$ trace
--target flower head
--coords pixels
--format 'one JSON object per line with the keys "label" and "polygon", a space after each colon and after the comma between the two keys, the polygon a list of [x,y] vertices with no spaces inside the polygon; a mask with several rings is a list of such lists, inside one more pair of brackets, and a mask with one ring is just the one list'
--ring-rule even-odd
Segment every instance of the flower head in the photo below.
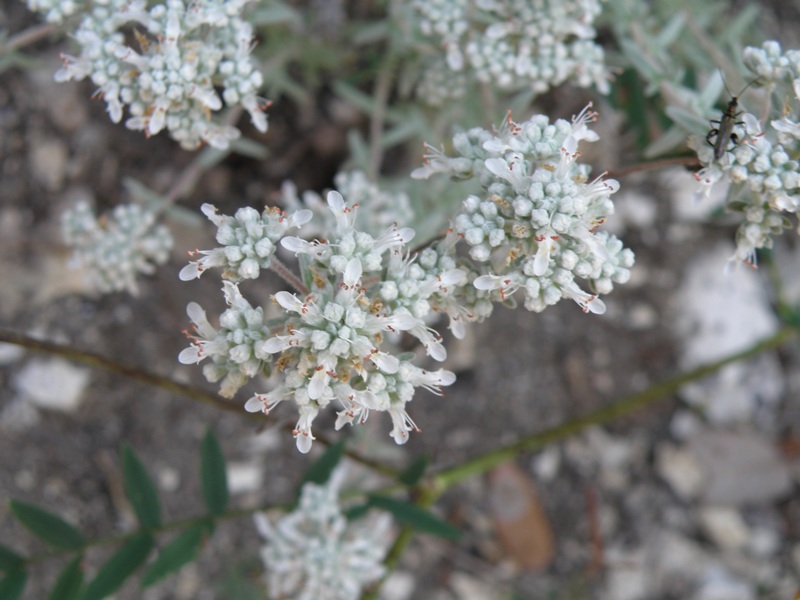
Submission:
{"label": "flower head", "polygon": [[223,246],[210,250],[194,250],[189,255],[201,255],[200,259],[192,261],[180,271],[179,278],[184,281],[199,278],[208,268],[223,268],[222,278],[232,281],[258,278],[261,269],[270,267],[270,260],[276,249],[276,244],[289,228],[299,227],[311,219],[312,214],[310,210],[300,210],[288,215],[276,208],[267,208],[260,214],[254,209],[248,207],[239,209],[233,217],[219,214],[213,205],[203,203],[201,210],[218,229],[216,239]]}
{"label": "flower head", "polygon": [[[202,143],[224,149],[241,134],[237,128],[215,121],[211,116],[225,105],[240,105],[248,111],[255,127],[262,132],[268,127],[265,111],[269,103],[258,96],[264,79],[250,58],[253,36],[252,26],[240,17],[245,1],[204,0],[190,3],[180,0],[168,0],[150,6],[142,0],[109,0],[102,2],[59,2],[56,8],[51,0],[28,0],[32,9],[44,12],[49,20],[57,22],[67,15],[81,12],[81,21],[73,37],[81,47],[79,56],[64,56],[64,66],[55,74],[58,81],[91,79],[98,88],[98,96],[104,98],[111,121],[120,122],[126,107],[130,115],[126,122],[128,128],[154,135],[165,129],[186,148],[193,149]],[[136,31],[137,35],[125,36],[124,31]]]}
{"label": "flower head", "polygon": [[361,594],[365,585],[372,583],[382,576],[385,570],[382,561],[389,544],[389,515],[371,515],[351,522],[346,519],[340,507],[338,497],[343,473],[341,469],[336,470],[326,485],[308,483],[303,486],[299,503],[295,510],[271,523],[264,514],[255,515],[256,527],[266,542],[260,553],[265,567],[270,599],[291,598],[297,600],[356,600]]}
{"label": "flower head", "polygon": [[73,261],[85,268],[90,284],[100,292],[125,291],[136,294],[138,290],[136,278],[139,274],[152,274],[156,266],[166,262],[173,243],[172,237],[165,225],[157,224],[155,213],[133,204],[117,205],[109,216],[97,219],[87,202],[80,202],[62,215],[62,230],[65,242],[74,249]]}

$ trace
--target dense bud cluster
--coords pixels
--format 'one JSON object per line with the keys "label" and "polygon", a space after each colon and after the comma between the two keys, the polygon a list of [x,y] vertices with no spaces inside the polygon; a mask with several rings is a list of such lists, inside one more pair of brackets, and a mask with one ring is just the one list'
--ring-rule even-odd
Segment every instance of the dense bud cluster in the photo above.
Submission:
{"label": "dense bud cluster", "polygon": [[358,600],[364,587],[380,578],[386,570],[382,563],[389,540],[390,520],[387,514],[351,520],[345,517],[339,504],[339,492],[343,470],[335,471],[328,483],[322,486],[308,483],[303,486],[299,503],[296,509],[272,523],[262,513],[255,516],[256,526],[266,542],[261,552],[266,571],[270,599],[276,600],[290,598],[297,600]]}
{"label": "dense bud cluster", "polygon": [[55,74],[58,81],[90,79],[98,86],[97,96],[105,101],[110,118],[116,123],[122,120],[125,106],[131,116],[124,122],[128,128],[154,135],[165,129],[186,148],[192,149],[204,142],[223,149],[241,134],[238,129],[212,120],[212,114],[226,105],[241,106],[248,111],[255,127],[262,132],[267,130],[266,102],[258,96],[263,77],[250,58],[253,42],[252,27],[240,17],[246,2],[242,0],[168,0],[148,7],[146,0],[101,0],[89,3],[66,1],[29,0],[29,7],[45,14],[48,21],[59,22],[68,15],[82,13],[74,38],[81,47],[80,56],[64,56],[64,67]]}
{"label": "dense bud cluster", "polygon": [[[588,107],[570,122],[559,119],[553,124],[543,115],[518,124],[509,119],[497,133],[474,129],[454,137],[453,144],[460,156],[450,158],[429,147],[426,166],[416,170],[414,176],[424,179],[436,173],[446,173],[458,178],[476,177],[484,190],[483,196],[470,195],[464,202],[462,213],[455,218],[454,227],[470,247],[469,255],[478,265],[472,281],[475,288],[487,292],[492,300],[505,301],[520,288],[524,291],[526,308],[537,312],[565,297],[573,299],[586,311],[602,313],[606,308],[597,295],[612,291],[614,284],[628,281],[634,254],[612,235],[596,231],[614,210],[610,196],[619,188],[618,182],[600,177],[588,181],[588,166],[577,163],[579,141],[595,141],[599,138],[587,125],[597,117]],[[587,280],[592,291],[584,291],[576,280]]]}
{"label": "dense bud cluster", "polygon": [[785,100],[779,110],[772,111],[776,118],[762,122],[754,115],[743,111],[736,115],[735,134],[738,140],[722,140],[724,153],[719,160],[715,157],[714,148],[697,138],[690,139],[690,145],[696,150],[703,167],[695,176],[701,185],[699,196],[708,197],[713,186],[727,175],[732,183],[743,185],[749,194],[732,194],[726,208],[742,215],[744,219],[736,234],[736,252],[731,258],[734,264],[740,262],[756,266],[756,249],[772,247],[773,236],[790,226],[786,214],[797,214],[800,203],[800,180],[797,157],[800,152],[800,112],[797,101],[800,90],[800,51],[792,50],[782,53],[778,42],[768,41],[759,48],[749,46],[743,52],[744,64],[755,74],[754,85],[770,88],[775,96]]}
{"label": "dense bud cluster", "polygon": [[597,33],[591,25],[602,9],[597,0],[436,0],[415,0],[411,3],[417,16],[419,30],[426,39],[443,49],[443,54],[430,56],[418,90],[420,96],[433,105],[440,105],[463,94],[468,79],[490,85],[496,89],[511,91],[527,89],[539,94],[568,80],[582,87],[595,86],[605,94],[609,89],[609,74],[604,62],[603,49],[593,41]]}
{"label": "dense bud cluster", "polygon": [[97,219],[88,203],[81,201],[62,215],[62,232],[65,243],[73,248],[75,262],[85,269],[91,286],[100,292],[126,291],[135,294],[137,290],[136,277],[141,274],[149,274],[155,271],[155,266],[166,262],[173,244],[173,239],[168,229],[163,225],[156,223],[156,214],[135,204],[125,204],[116,206],[110,215]]}

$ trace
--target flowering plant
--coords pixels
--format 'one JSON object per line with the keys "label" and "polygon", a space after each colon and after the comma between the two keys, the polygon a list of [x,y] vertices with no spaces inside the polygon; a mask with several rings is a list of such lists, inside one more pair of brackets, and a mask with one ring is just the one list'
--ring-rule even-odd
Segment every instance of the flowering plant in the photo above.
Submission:
{"label": "flowering plant", "polygon": [[[667,318],[643,300],[631,310],[614,286],[626,284],[642,297],[648,268],[634,267],[634,247],[647,261],[656,243],[682,235],[677,228],[639,236],[623,223],[661,210],[630,174],[680,164],[702,203],[730,181],[725,207],[738,218],[733,261],[756,266],[758,250],[771,248],[799,208],[800,51],[782,49],[776,40],[744,47],[745,14],[720,38],[717,8],[684,1],[680,11],[623,0],[418,0],[381,7],[333,2],[185,0],[26,0],[46,21],[21,38],[0,39],[0,71],[19,48],[56,30],[66,33],[75,51],[63,53],[57,82],[89,80],[111,119],[151,139],[164,131],[185,151],[202,150],[162,195],[163,174],[145,183],[127,180],[131,201],[106,210],[83,201],[59,211],[63,239],[86,278],[82,292],[138,294],[143,304],[157,286],[141,279],[159,269],[185,284],[158,297],[165,315],[178,293],[185,294],[188,345],[169,349],[169,364],[198,365],[214,393],[87,352],[0,330],[0,340],[98,365],[210,404],[265,428],[286,423],[292,452],[276,456],[286,435],[250,436],[221,420],[221,444],[209,426],[199,445],[199,501],[188,519],[164,522],[159,495],[182,485],[172,470],[160,467],[155,479],[130,445],[122,447],[120,485],[110,485],[114,501],[123,500],[130,530],[99,542],[62,517],[25,500],[10,501],[10,516],[53,550],[44,557],[0,544],[0,598],[18,599],[28,584],[41,596],[43,583],[28,579],[32,567],[46,559],[71,556],[48,596],[100,600],[114,593],[142,566],[141,586],[154,585],[196,559],[207,540],[229,519],[252,515],[263,542],[258,597],[344,600],[377,597],[416,531],[455,541],[461,533],[435,504],[452,486],[591,426],[603,424],[678,391],[681,385],[794,338],[798,311],[780,301],[787,325],[773,336],[537,434],[517,427],[543,417],[539,376],[564,355],[566,391],[554,394],[553,413],[592,387],[607,393],[614,379],[597,366],[619,349],[603,330],[585,358],[564,333],[603,324],[627,332],[662,326]],[[486,490],[502,551],[528,566],[527,541],[553,540],[529,482],[493,470]],[[537,476],[554,478],[562,460],[597,478],[625,511],[653,490],[629,489],[630,473],[608,475],[609,465],[635,464],[634,452],[594,428],[584,441],[535,460]],[[513,336],[533,348],[518,384],[520,410],[509,420],[503,415],[502,376],[491,373],[492,399],[470,397],[469,371]],[[557,343],[487,325],[498,305],[546,314],[535,322],[556,328]],[[723,68],[748,82],[720,113],[715,109],[725,80],[710,67],[733,42],[746,48]],[[477,456],[399,462],[425,444],[450,443],[440,426]],[[622,360],[619,379],[636,386],[650,375],[649,353],[637,347]],[[605,520],[594,494],[586,494],[594,562],[601,559]],[[62,394],[76,407],[79,393],[44,390],[36,369],[28,369],[19,393],[46,396],[43,407]],[[696,527],[713,540],[735,518],[703,506]],[[651,450],[660,464],[678,456],[683,462],[658,474],[670,484],[689,462],[676,451]],[[718,575],[722,559],[698,576],[697,598],[720,597],[703,588]],[[469,409],[481,422],[472,439],[455,429]],[[475,329],[491,342],[465,360],[455,358],[476,339]],[[97,567],[88,551],[106,543],[118,548]],[[226,463],[224,449],[248,455],[256,468]],[[676,432],[700,428],[694,415],[671,425]],[[769,537],[754,535],[753,553],[769,554]],[[659,158],[625,167],[615,163],[650,154]],[[611,575],[598,594],[619,597]],[[7,234],[18,221],[1,213],[0,229]],[[381,419],[393,445],[369,427]],[[133,321],[132,312],[119,309],[109,321]],[[23,412],[12,408],[0,410],[0,424]],[[210,221],[216,242],[198,242]],[[181,328],[175,315],[163,320],[174,335]],[[78,161],[63,168],[63,179],[82,169]],[[268,100],[277,101],[267,137]],[[189,250],[178,268],[172,249]],[[84,373],[62,388],[84,386]],[[620,535],[608,556],[621,556]],[[586,571],[615,568],[611,559]],[[103,305],[90,304],[83,312],[102,313]],[[432,405],[425,392],[447,399]],[[675,595],[667,588],[641,593]],[[243,492],[246,476],[259,480]],[[272,485],[260,485],[266,467]],[[221,298],[207,292],[221,284]]]}

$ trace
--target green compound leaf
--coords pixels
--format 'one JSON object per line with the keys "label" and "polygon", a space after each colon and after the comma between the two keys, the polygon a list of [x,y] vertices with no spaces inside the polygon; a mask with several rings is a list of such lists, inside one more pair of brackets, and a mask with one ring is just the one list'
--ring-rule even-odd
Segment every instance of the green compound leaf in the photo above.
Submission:
{"label": "green compound leaf", "polygon": [[4,578],[0,580],[0,600],[15,600],[20,597],[24,589],[27,579],[27,573],[22,570],[11,570]]}
{"label": "green compound leaf", "polygon": [[139,521],[143,528],[157,528],[161,523],[161,519],[159,501],[155,486],[141,461],[130,446],[124,445],[122,452],[122,464],[124,485],[126,494],[132,505]]}
{"label": "green compound leaf", "polygon": [[14,569],[18,569],[24,561],[24,558],[9,548],[0,544],[0,571],[8,571]]}
{"label": "green compound leaf", "polygon": [[194,525],[173,539],[168,545],[163,548],[155,560],[147,569],[142,577],[141,586],[148,587],[156,583],[165,577],[177,571],[185,565],[195,559],[204,536],[205,527],[201,525]]}
{"label": "green compound leaf", "polygon": [[411,503],[384,496],[370,495],[369,500],[370,506],[388,511],[400,524],[406,524],[421,532],[452,540],[458,539],[461,535],[460,531],[448,523],[429,512]]}
{"label": "green compound leaf", "polygon": [[142,533],[131,539],[119,548],[115,553],[101,568],[96,576],[89,584],[82,600],[100,600],[115,592],[146,560],[154,544],[154,538],[149,533]]}
{"label": "green compound leaf", "polygon": [[11,512],[17,520],[33,534],[46,543],[56,548],[67,550],[72,550],[82,547],[85,543],[83,536],[76,528],[58,516],[34,505],[17,500],[11,500],[9,504]]}
{"label": "green compound leaf", "polygon": [[62,571],[53,589],[48,597],[48,600],[78,600],[83,582],[83,573],[82,564],[83,556],[79,555],[74,558]]}
{"label": "green compound leaf", "polygon": [[412,486],[417,484],[423,476],[428,465],[428,456],[422,456],[417,459],[405,470],[398,476],[398,480],[402,483],[408,486]]}
{"label": "green compound leaf", "polygon": [[310,483],[321,485],[327,482],[335,468],[338,464],[343,456],[344,452],[344,440],[340,441],[330,446],[325,452],[308,470],[304,476],[300,486]]}
{"label": "green compound leaf", "polygon": [[201,444],[200,471],[203,496],[207,507],[212,515],[221,515],[225,510],[228,500],[228,487],[225,460],[218,442],[211,429],[209,428]]}

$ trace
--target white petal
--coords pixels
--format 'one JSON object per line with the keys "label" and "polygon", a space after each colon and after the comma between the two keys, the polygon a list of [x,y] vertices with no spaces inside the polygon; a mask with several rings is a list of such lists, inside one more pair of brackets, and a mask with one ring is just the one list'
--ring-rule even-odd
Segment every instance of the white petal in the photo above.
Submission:
{"label": "white petal", "polygon": [[350,287],[355,286],[362,274],[362,265],[360,259],[354,257],[349,260],[345,268],[344,277],[343,275],[344,283]]}
{"label": "white petal", "polygon": [[199,267],[199,261],[193,261],[183,267],[179,273],[179,279],[182,281],[189,281],[200,277],[203,271]]}
{"label": "white petal", "polygon": [[[541,276],[545,274],[548,268],[550,261],[549,253],[545,250],[539,250],[535,256],[534,261],[534,275]],[[543,244],[549,243],[547,241],[539,242]]]}
{"label": "white petal", "polygon": [[438,372],[440,385],[448,386],[452,384],[456,381],[456,375],[452,372],[441,368]]}
{"label": "white petal", "polygon": [[194,302],[190,302],[187,306],[187,314],[193,323],[198,324],[207,322],[206,314],[204,310],[198,303]]}
{"label": "white petal", "polygon": [[307,209],[303,209],[297,211],[290,216],[289,219],[292,225],[298,227],[310,221],[313,217],[313,212]]}
{"label": "white petal", "polygon": [[588,311],[594,314],[604,314],[606,311],[606,307],[603,301],[596,297],[595,297],[586,304]]}
{"label": "white petal", "polygon": [[310,451],[314,438],[309,434],[300,432],[295,436],[296,440],[296,446],[299,451],[304,454],[308,453]]}
{"label": "white petal", "polygon": [[264,411],[265,405],[261,400],[259,395],[255,395],[249,398],[243,408],[248,412],[255,413]]}
{"label": "white petal", "polygon": [[489,275],[483,275],[476,278],[473,282],[474,287],[480,290],[493,290],[499,288],[498,282],[499,278],[497,276]]}
{"label": "white petal", "polygon": [[327,202],[330,208],[336,213],[342,212],[345,208],[345,203],[343,197],[339,192],[333,190],[327,193]]}
{"label": "white petal", "polygon": [[286,310],[297,312],[301,312],[303,303],[292,294],[285,291],[277,292],[274,297],[277,302]]}
{"label": "white petal", "polygon": [[447,356],[447,352],[443,345],[439,342],[430,343],[426,348],[427,353],[435,360],[441,362],[445,360]]}
{"label": "white petal", "polygon": [[281,352],[289,347],[287,340],[282,338],[287,338],[290,336],[277,336],[269,339],[260,344],[259,351],[270,354]]}
{"label": "white petal", "polygon": [[371,358],[372,361],[382,372],[392,374],[397,372],[399,367],[399,359],[396,357],[383,352],[379,352],[372,355]]}
{"label": "white petal", "polygon": [[193,345],[187,348],[186,348],[180,352],[178,359],[180,363],[185,364],[195,364],[201,361],[205,356],[200,357],[199,352],[199,347]]}
{"label": "white petal", "polygon": [[414,229],[408,227],[404,227],[397,231],[397,235],[402,243],[406,243],[410,241],[415,237],[416,233]]}
{"label": "white petal", "polygon": [[281,245],[288,250],[296,254],[309,252],[309,248],[310,244],[306,241],[294,236],[288,236],[281,239]]}
{"label": "white petal", "polygon": [[460,269],[452,269],[445,272],[440,275],[440,284],[443,286],[458,285],[464,282],[466,278],[466,272]]}

